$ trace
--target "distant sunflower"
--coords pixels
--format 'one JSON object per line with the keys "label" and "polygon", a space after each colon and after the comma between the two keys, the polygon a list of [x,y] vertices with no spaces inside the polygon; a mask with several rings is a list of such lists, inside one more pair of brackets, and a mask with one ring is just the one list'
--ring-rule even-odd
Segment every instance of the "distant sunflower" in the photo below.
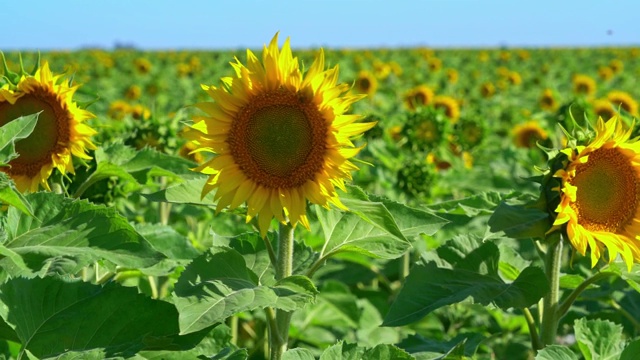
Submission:
{"label": "distant sunflower", "polygon": [[638,103],[633,99],[631,95],[626,92],[622,91],[611,91],[607,96],[608,100],[613,104],[616,109],[618,106],[633,116],[638,116]]}
{"label": "distant sunflower", "polygon": [[438,58],[434,57],[428,59],[428,64],[429,70],[433,71],[431,72],[436,72],[440,70],[442,67],[442,60]]}
{"label": "distant sunflower", "polygon": [[448,83],[452,84],[456,84],[457,83],[459,78],[459,74],[457,70],[455,69],[450,68],[446,70],[446,74]]}
{"label": "distant sunflower", "polygon": [[365,70],[359,72],[358,76],[354,84],[354,89],[359,93],[370,95],[374,94],[377,88],[377,80],[372,74]]}
{"label": "distant sunflower", "polygon": [[596,90],[596,85],[595,80],[587,75],[582,74],[578,74],[573,77],[572,81],[573,85],[573,93],[578,94],[584,95],[589,97],[594,95]]}
{"label": "distant sunflower", "polygon": [[422,106],[429,105],[432,101],[434,97],[434,93],[432,89],[424,85],[420,85],[410,90],[405,96],[405,103],[409,109],[414,110]]}
{"label": "distant sunflower", "polygon": [[496,89],[493,83],[489,82],[486,82],[482,84],[480,89],[482,97],[487,98],[491,97],[496,93]]}
{"label": "distant sunflower", "polygon": [[202,196],[216,189],[217,211],[229,207],[233,209],[247,202],[247,222],[257,215],[259,231],[265,237],[274,216],[281,222],[300,223],[309,228],[306,212],[306,201],[329,208],[330,204],[345,209],[336,192],[335,187],[345,190],[344,180],[351,178],[350,172],[358,168],[348,160],[361,150],[353,145],[351,139],[373,127],[375,123],[357,123],[361,116],[344,114],[352,104],[364,97],[360,95],[344,95],[349,89],[349,84],[338,84],[338,67],[324,70],[324,54],[321,50],[306,73],[302,75],[297,58],[293,57],[288,38],[280,51],[277,33],[268,46],[263,48],[262,62],[248,49],[246,66],[238,60],[232,64],[236,76],[223,78],[221,87],[202,85],[213,101],[196,104],[208,116],[198,116],[192,128],[185,136],[194,142],[200,150],[218,154],[196,169],[210,176],[202,191]]}
{"label": "distant sunflower", "polygon": [[137,71],[142,74],[146,74],[150,72],[152,67],[151,63],[148,59],[144,58],[139,58],[134,61],[134,65]]}
{"label": "distant sunflower", "polygon": [[620,73],[622,72],[624,68],[624,64],[621,60],[617,59],[614,59],[610,61],[609,66],[614,73]]}
{"label": "distant sunflower", "polygon": [[554,222],[554,229],[566,223],[566,230],[570,243],[580,254],[585,255],[587,248],[591,250],[591,262],[594,267],[607,248],[609,261],[613,261],[619,252],[630,270],[634,261],[640,261],[640,210],[640,142],[633,140],[629,141],[631,129],[625,131],[623,123],[615,117],[605,123],[602,119],[598,120],[595,138],[586,147],[568,148],[562,151],[568,158],[568,164],[553,175],[562,180],[560,203],[556,209],[557,216]]}
{"label": "distant sunflower", "polygon": [[460,109],[458,101],[451,97],[442,95],[434,97],[433,104],[434,108],[444,110],[445,115],[450,119],[451,123],[455,124],[458,120],[460,116]]}
{"label": "distant sunflower", "polygon": [[548,138],[547,132],[535,121],[531,121],[515,126],[512,131],[514,142],[517,147],[524,148],[531,148],[535,147],[537,142]]}
{"label": "distant sunflower", "polygon": [[609,119],[613,117],[617,114],[612,104],[606,99],[598,99],[593,101],[593,111],[597,117],[600,117],[605,119]]}
{"label": "distant sunflower", "polygon": [[55,167],[62,173],[74,173],[72,155],[84,159],[90,159],[85,150],[96,148],[89,138],[97,132],[84,123],[95,116],[91,113],[79,108],[72,98],[79,86],[72,86],[66,81],[61,81],[61,75],[54,76],[50,70],[48,63],[44,62],[43,66],[36,70],[35,75],[23,75],[14,87],[6,86],[0,89],[0,127],[20,117],[40,112],[37,125],[29,137],[16,142],[15,148],[19,156],[9,162],[10,167],[4,167],[0,169],[11,177],[20,191],[37,191],[40,185],[49,190],[48,179]]}
{"label": "distant sunflower", "polygon": [[545,110],[549,110],[551,111],[555,110],[558,106],[557,100],[555,98],[553,91],[550,89],[545,89],[539,99],[539,103],[541,108]]}
{"label": "distant sunflower", "polygon": [[614,73],[612,69],[610,67],[606,66],[601,66],[598,70],[598,74],[601,79],[604,80],[609,80],[613,77]]}
{"label": "distant sunflower", "polygon": [[522,83],[522,79],[520,74],[518,72],[514,71],[510,71],[507,76],[507,78],[510,84],[513,85],[519,85]]}

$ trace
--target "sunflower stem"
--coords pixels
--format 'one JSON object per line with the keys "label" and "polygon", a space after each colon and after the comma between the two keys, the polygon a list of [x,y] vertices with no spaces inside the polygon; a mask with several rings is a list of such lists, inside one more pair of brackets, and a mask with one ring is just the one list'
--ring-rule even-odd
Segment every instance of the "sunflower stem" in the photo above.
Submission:
{"label": "sunflower stem", "polygon": [[572,291],[569,295],[561,304],[558,311],[560,317],[564,316],[578,297],[587,287],[596,282],[602,279],[607,277],[617,275],[612,272],[600,272],[586,279],[576,288]]}
{"label": "sunflower stem", "polygon": [[[293,226],[288,222],[286,223],[279,223],[278,244],[278,254],[276,266],[276,280],[281,280],[292,275],[293,266],[294,230]],[[275,331],[270,331],[270,350],[271,360],[279,360],[287,349],[290,322],[293,312],[289,312],[280,310],[276,310],[275,321]]]}
{"label": "sunflower stem", "polygon": [[544,259],[545,265],[545,271],[549,283],[550,289],[549,293],[543,298],[543,310],[540,331],[541,347],[554,344],[555,342],[560,315],[559,308],[560,290],[559,286],[560,280],[560,271],[562,260],[563,240],[562,235],[558,233],[558,235],[553,235],[546,239],[549,245]]}
{"label": "sunflower stem", "polygon": [[535,320],[532,314],[528,308],[524,308],[522,309],[530,334],[532,347],[534,351],[540,350],[542,347],[539,336],[537,330]]}

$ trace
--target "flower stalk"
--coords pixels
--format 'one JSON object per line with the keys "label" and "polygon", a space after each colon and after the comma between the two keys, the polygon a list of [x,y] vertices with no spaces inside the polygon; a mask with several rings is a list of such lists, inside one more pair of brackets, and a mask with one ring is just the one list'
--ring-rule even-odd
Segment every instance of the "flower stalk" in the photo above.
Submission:
{"label": "flower stalk", "polygon": [[[290,222],[279,224],[278,243],[276,269],[276,280],[281,280],[292,275],[293,265],[294,233],[294,229]],[[287,349],[290,322],[293,312],[289,312],[280,310],[276,310],[275,319],[271,320],[275,323],[270,326],[270,358],[273,360],[279,360]]]}
{"label": "flower stalk", "polygon": [[560,311],[560,270],[562,261],[563,239],[561,234],[558,232],[547,238],[549,245],[544,259],[545,265],[545,271],[548,281],[550,289],[549,293],[543,298],[542,316],[540,330],[540,341],[542,347],[554,344],[555,342],[559,321],[561,316]]}

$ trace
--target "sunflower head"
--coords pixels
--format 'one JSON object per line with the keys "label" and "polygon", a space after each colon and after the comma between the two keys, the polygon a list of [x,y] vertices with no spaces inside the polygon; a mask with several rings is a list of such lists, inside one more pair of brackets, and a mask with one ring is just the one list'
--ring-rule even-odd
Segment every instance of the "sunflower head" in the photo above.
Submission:
{"label": "sunflower head", "polygon": [[578,74],[573,77],[572,81],[573,85],[573,91],[575,94],[582,95],[589,97],[594,95],[596,90],[596,85],[595,80],[587,75],[582,74]]}
{"label": "sunflower head", "polygon": [[481,85],[480,90],[482,97],[486,98],[490,98],[491,97],[496,93],[496,89],[493,83],[491,82],[486,82]]}
{"label": "sunflower head", "polygon": [[410,110],[415,110],[423,106],[430,105],[434,97],[434,91],[429,87],[424,85],[420,85],[412,89],[405,94],[405,103]]}
{"label": "sunflower head", "polygon": [[430,71],[435,72],[439,71],[442,67],[442,60],[438,58],[434,57],[432,57],[428,59],[428,66]]}
{"label": "sunflower head", "polygon": [[450,132],[450,128],[449,121],[440,113],[431,108],[421,108],[415,112],[410,114],[404,124],[402,130],[402,134],[408,139],[407,144],[415,151],[425,151],[432,150],[439,147],[447,137]]}
{"label": "sunflower head", "polygon": [[459,78],[459,74],[457,70],[452,68],[450,68],[446,70],[447,82],[450,84],[455,84],[457,83]]}
{"label": "sunflower head", "polygon": [[448,117],[452,124],[455,124],[458,120],[460,116],[460,108],[459,104],[457,100],[453,98],[448,96],[441,95],[439,96],[435,96],[433,100],[433,106],[435,109],[443,111],[446,116]]}
{"label": "sunflower head", "polygon": [[456,124],[456,129],[457,139],[461,146],[465,149],[473,149],[481,143],[485,136],[487,130],[486,125],[482,122],[477,121],[470,119],[464,119]]}
{"label": "sunflower head", "polygon": [[354,85],[354,89],[359,93],[366,94],[370,96],[374,94],[377,89],[377,78],[367,71],[364,70],[359,72],[358,76],[355,81]]}
{"label": "sunflower head", "polygon": [[537,121],[531,121],[518,125],[513,128],[512,132],[514,143],[517,147],[524,148],[534,148],[539,141],[546,140],[548,137],[548,133],[539,125]]}
{"label": "sunflower head", "polygon": [[36,66],[32,74],[25,72],[21,65],[21,74],[12,73],[7,67],[5,62],[5,83],[0,89],[0,127],[22,116],[39,113],[37,125],[30,136],[15,143],[15,149],[19,156],[8,163],[9,167],[0,168],[12,178],[20,191],[37,191],[40,186],[50,190],[47,180],[55,167],[61,174],[74,173],[72,156],[90,160],[85,150],[96,148],[89,138],[97,133],[84,122],[94,117],[92,113],[80,108],[72,98],[78,87],[63,79],[61,75],[53,75],[46,61],[41,67]]}
{"label": "sunflower head", "polygon": [[614,73],[612,69],[610,67],[606,66],[600,66],[598,70],[598,74],[601,79],[607,81],[605,80],[610,80],[614,75]]}
{"label": "sunflower head", "polygon": [[618,73],[622,72],[624,68],[624,64],[621,60],[617,59],[614,59],[610,61],[609,66],[614,73]]}
{"label": "sunflower head", "polygon": [[559,194],[559,203],[554,210],[556,216],[550,232],[559,229],[565,230],[569,241],[578,252],[584,256],[589,249],[591,256],[591,262],[594,267],[607,249],[609,262],[614,260],[619,253],[629,268],[636,262],[640,262],[640,242],[637,238],[640,234],[640,170],[640,144],[636,139],[630,140],[631,129],[627,129],[618,118],[614,117],[606,122],[600,118],[597,123],[595,134],[585,145],[575,145],[575,140],[571,146],[561,151],[558,156],[563,166],[554,170],[553,175],[561,184],[553,189]]}
{"label": "sunflower head", "polygon": [[556,99],[552,90],[550,89],[545,89],[539,99],[539,103],[541,108],[545,110],[553,111],[554,110],[558,107],[558,103]]}
{"label": "sunflower head", "polygon": [[608,99],[598,99],[593,101],[592,105],[593,111],[598,118],[609,119],[616,116],[616,110]]}
{"label": "sunflower head", "polygon": [[620,108],[628,113],[633,116],[638,116],[638,107],[639,109],[638,103],[634,100],[632,96],[626,92],[622,91],[611,91],[607,96],[607,98],[613,105],[616,108],[620,107]]}
{"label": "sunflower head", "polygon": [[215,153],[214,157],[196,169],[210,177],[203,189],[203,195],[215,190],[218,212],[227,207],[234,208],[247,203],[247,222],[256,217],[261,234],[265,236],[274,217],[281,222],[289,221],[294,227],[298,222],[309,228],[306,210],[307,201],[327,207],[331,204],[343,209],[335,188],[345,189],[345,180],[351,179],[350,172],[358,168],[349,160],[362,149],[353,145],[352,138],[373,127],[375,123],[359,123],[360,116],[346,114],[351,104],[363,98],[363,95],[348,95],[349,84],[338,84],[338,67],[324,69],[324,54],[321,50],[306,73],[302,72],[297,58],[293,57],[288,38],[280,50],[277,33],[268,46],[264,47],[261,60],[248,49],[246,65],[236,59],[232,64],[234,76],[223,78],[220,86],[202,86],[213,101],[196,104],[206,115],[196,117],[193,125],[185,137],[193,141],[199,151]]}

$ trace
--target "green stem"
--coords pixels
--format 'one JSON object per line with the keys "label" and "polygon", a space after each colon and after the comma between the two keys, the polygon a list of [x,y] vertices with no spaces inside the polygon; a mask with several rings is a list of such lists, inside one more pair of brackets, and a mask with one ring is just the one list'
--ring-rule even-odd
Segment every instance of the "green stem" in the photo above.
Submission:
{"label": "green stem", "polygon": [[409,274],[411,262],[411,253],[412,252],[408,251],[403,255],[400,266],[400,281],[403,282]]}
{"label": "green stem", "polygon": [[522,310],[525,317],[530,334],[532,347],[534,351],[542,349],[542,344],[541,346],[540,338],[537,331],[535,321],[529,309],[524,307]]}
{"label": "green stem", "polygon": [[581,293],[590,285],[602,279],[616,274],[612,272],[600,272],[586,279],[576,288],[572,291],[569,295],[561,304],[558,311],[560,318],[566,314],[572,305]]}
{"label": "green stem", "polygon": [[560,287],[559,289],[560,277],[560,270],[562,259],[563,240],[562,235],[558,234],[547,239],[549,245],[544,259],[545,265],[545,271],[549,283],[550,289],[549,293],[543,298],[543,309],[540,333],[541,347],[551,345],[555,343],[558,325],[560,317],[559,309]]}
{"label": "green stem", "polygon": [[640,331],[640,321],[637,320],[634,315],[630,313],[625,309],[620,306],[614,299],[611,299],[610,302],[612,306],[613,307],[632,323],[636,330],[636,331]]}
{"label": "green stem", "polygon": [[[286,224],[279,223],[278,246],[278,254],[276,266],[276,280],[281,280],[292,275],[293,266],[294,228],[288,221]],[[279,360],[287,349],[290,322],[293,312],[288,312],[277,309],[275,317],[275,331],[270,331],[270,350],[271,360]]]}
{"label": "green stem", "polygon": [[99,181],[110,177],[110,175],[106,174],[96,175],[93,173],[83,182],[73,195],[74,198],[80,198],[85,191],[91,186]]}

